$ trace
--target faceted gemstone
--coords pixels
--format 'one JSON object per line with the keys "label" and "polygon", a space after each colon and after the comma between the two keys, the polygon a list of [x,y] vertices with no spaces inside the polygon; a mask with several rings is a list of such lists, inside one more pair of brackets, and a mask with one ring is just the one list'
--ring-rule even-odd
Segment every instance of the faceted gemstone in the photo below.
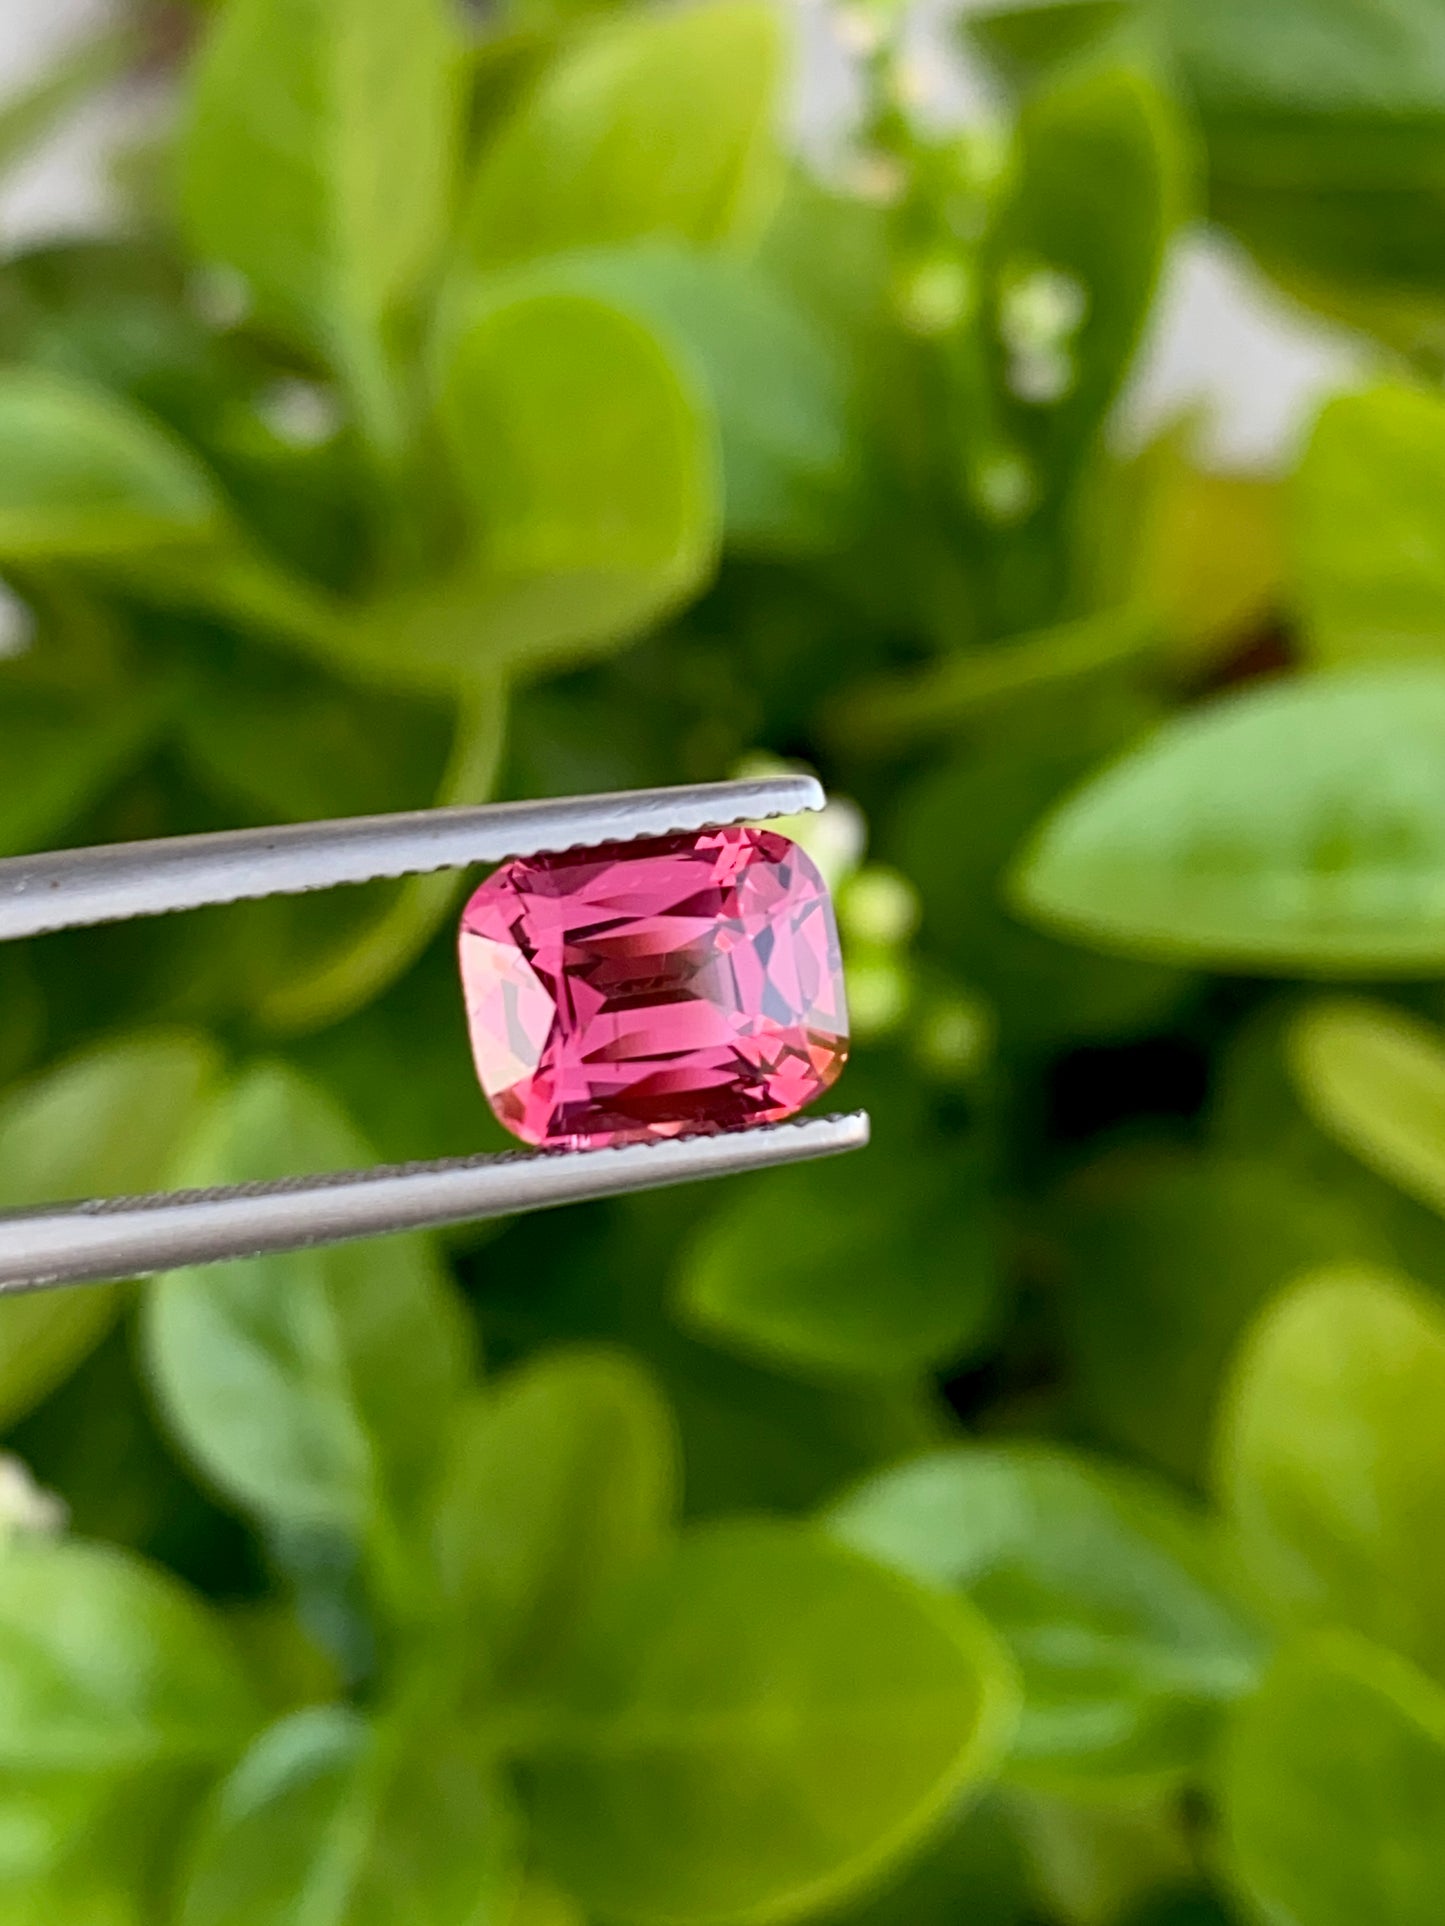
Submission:
{"label": "faceted gemstone", "polygon": [[733,827],[510,861],[472,896],[461,919],[460,962],[474,1057],[483,1089],[502,1124],[527,1143],[576,1148],[723,1130],[790,1117],[834,1081],[846,1058],[848,1029],[836,927],[825,884],[807,856],[784,836],[758,828]]}

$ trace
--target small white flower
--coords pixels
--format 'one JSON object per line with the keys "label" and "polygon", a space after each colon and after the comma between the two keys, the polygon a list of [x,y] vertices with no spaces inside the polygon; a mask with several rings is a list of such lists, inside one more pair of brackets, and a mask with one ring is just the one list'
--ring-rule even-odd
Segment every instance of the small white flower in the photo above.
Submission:
{"label": "small white flower", "polygon": [[846,52],[860,59],[868,59],[880,49],[886,36],[887,24],[880,9],[856,4],[838,8],[834,15],[835,31],[839,42]]}
{"label": "small white flower", "polygon": [[876,865],[860,870],[848,882],[840,897],[839,912],[846,934],[857,941],[883,948],[895,948],[905,943],[915,934],[921,919],[921,906],[915,886],[897,871]]}
{"label": "small white flower", "polygon": [[276,381],[258,396],[255,403],[256,412],[274,437],[289,446],[308,449],[323,446],[338,435],[342,419],[339,403],[331,390],[319,384],[298,379]]}
{"label": "small white flower", "polygon": [[58,1496],[39,1486],[22,1460],[11,1454],[0,1454],[0,1545],[9,1536],[23,1534],[55,1536],[64,1532],[68,1523],[68,1508]]}
{"label": "small white flower", "polygon": [[[793,840],[809,856],[833,894],[861,864],[867,843],[867,825],[861,809],[851,800],[839,797],[830,799],[823,810],[768,821],[765,826]],[[763,751],[743,757],[731,773],[736,780],[754,780],[762,777],[814,773],[798,763],[790,763]]]}
{"label": "small white flower", "polygon": [[907,171],[901,161],[890,155],[876,151],[866,151],[853,156],[844,167],[843,184],[855,197],[872,205],[889,206],[901,199],[907,187]]}
{"label": "small white flower", "polygon": [[28,603],[0,579],[0,661],[17,657],[25,653],[33,642],[36,624],[34,612]]}
{"label": "small white flower", "polygon": [[925,1069],[945,1082],[967,1082],[985,1068],[993,1049],[996,1025],[991,1011],[981,999],[965,995],[953,995],[936,1002],[923,1016],[914,1039],[917,1058]]}
{"label": "small white flower", "polygon": [[1060,350],[1073,341],[1089,312],[1088,291],[1076,277],[1053,268],[1042,267],[1015,277],[1003,289],[1000,304],[999,327],[1003,343],[1017,356]]}
{"label": "small white flower", "polygon": [[975,281],[966,263],[957,257],[940,255],[920,264],[902,278],[895,294],[895,306],[902,324],[912,333],[927,338],[948,334],[967,317],[974,305]]}
{"label": "small white flower", "polygon": [[251,316],[254,306],[254,298],[248,279],[237,270],[217,264],[197,269],[188,280],[187,293],[192,310],[206,326],[219,333],[230,332],[243,325]]}
{"label": "small white flower", "polygon": [[1014,354],[1009,363],[1007,381],[1010,390],[1018,399],[1035,406],[1056,405],[1067,397],[1075,385],[1076,371],[1073,359],[1066,350],[1047,348]]}
{"label": "small white flower", "polygon": [[987,517],[998,525],[1007,526],[1023,520],[1033,508],[1038,498],[1038,485],[1032,467],[1021,455],[1011,452],[998,452],[984,461],[974,474],[974,492],[980,508]]}
{"label": "small white flower", "polygon": [[894,956],[865,955],[849,957],[847,973],[847,996],[851,1031],[858,1040],[879,1039],[898,1029],[906,1016],[912,995],[912,983],[907,971]]}

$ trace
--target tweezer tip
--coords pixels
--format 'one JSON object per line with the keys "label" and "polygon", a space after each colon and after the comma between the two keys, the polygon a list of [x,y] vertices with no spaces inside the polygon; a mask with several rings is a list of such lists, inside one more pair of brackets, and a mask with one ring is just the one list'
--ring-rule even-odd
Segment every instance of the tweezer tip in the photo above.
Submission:
{"label": "tweezer tip", "polygon": [[795,813],[809,813],[822,811],[827,805],[827,794],[821,781],[812,775],[800,775],[796,778],[798,785],[798,799]]}

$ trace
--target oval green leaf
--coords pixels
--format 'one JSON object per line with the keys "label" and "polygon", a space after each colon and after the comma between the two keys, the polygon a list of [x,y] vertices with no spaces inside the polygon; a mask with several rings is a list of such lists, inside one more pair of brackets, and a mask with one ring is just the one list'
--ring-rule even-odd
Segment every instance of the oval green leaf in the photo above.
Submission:
{"label": "oval green leaf", "polygon": [[362,422],[376,440],[389,445],[398,435],[397,407],[380,326],[389,309],[410,291],[444,241],[454,186],[460,106],[461,50],[455,25],[442,0],[231,0],[217,15],[197,69],[182,152],[182,205],[192,243],[202,258],[240,271],[263,310],[328,354],[351,389]]}
{"label": "oval green leaf", "polygon": [[669,1411],[649,1376],[623,1353],[561,1349],[511,1374],[461,1413],[449,1463],[439,1491],[432,1534],[442,1597],[482,1653],[493,1688],[514,1689],[556,1666],[572,1646],[582,1620],[598,1595],[661,1548],[677,1505],[677,1447]]}
{"label": "oval green leaf", "polygon": [[1386,1005],[1341,998],[1309,1007],[1291,1026],[1287,1047],[1290,1070],[1302,1104],[1317,1125],[1377,1173],[1429,1207],[1445,1213],[1445,1035],[1435,1026]]}
{"label": "oval green leaf", "polygon": [[703,1227],[683,1256],[679,1282],[680,1308],[702,1333],[803,1371],[827,1376],[901,1378],[960,1359],[979,1339],[996,1304],[997,1263],[987,1202],[979,1170],[904,1156],[875,1168],[866,1183],[842,1160],[771,1172],[743,1186]]}
{"label": "oval green leaf", "polygon": [[1445,656],[1445,397],[1397,385],[1336,399],[1325,408],[1293,483],[1295,576],[1309,647],[1325,663]]}
{"label": "oval green leaf", "polygon": [[299,1712],[265,1732],[221,1787],[195,1841],[177,1920],[181,1926],[342,1926],[504,1926],[515,1895],[515,1849],[511,1816],[484,1755],[449,1731],[383,1724],[374,1728],[350,1710],[327,1707]]}
{"label": "oval green leaf", "polygon": [[459,332],[449,358],[440,396],[442,422],[479,525],[482,587],[470,660],[525,668],[619,639],[696,589],[713,562],[720,518],[719,483],[711,422],[671,356],[648,328],[610,303],[593,297],[538,288],[493,301]]}
{"label": "oval green leaf", "polygon": [[1046,1447],[961,1448],[939,1453],[869,1480],[827,1514],[832,1535],[920,1580],[966,1593],[1008,1645],[1023,1678],[1024,1702],[1010,1770],[1034,1783],[1065,1787],[1175,1775],[1197,1766],[1224,1710],[1252,1686],[1259,1667],[1259,1636],[1228,1588],[1206,1525],[1166,1490],[1138,1476]]}
{"label": "oval green leaf", "polygon": [[1436,1304],[1388,1275],[1361,1270],[1315,1274],[1286,1293],[1264,1316],[1245,1345],[1221,1413],[1216,1482],[1243,1558],[1260,1586],[1288,1616],[1351,1626],[1445,1677],[1445,1486],[1445,1315]]}
{"label": "oval green leaf", "polygon": [[967,1786],[989,1773],[1009,1738],[1015,1692],[1007,1663],[972,1611],[797,1527],[755,1523],[709,1528],[684,1541],[601,1609],[580,1650],[568,1693],[527,1759],[524,1781],[539,1850],[553,1874],[593,1911],[639,1921],[770,1920],[822,1906],[902,1854]]}
{"label": "oval green leaf", "polygon": [[103,1775],[136,1772],[159,1765],[196,1766],[223,1759],[248,1737],[256,1716],[240,1668],[217,1621],[174,1579],[111,1547],[15,1537],[0,1551],[0,1772],[27,1775],[64,1771]]}
{"label": "oval green leaf", "polygon": [[1244,0],[1218,0],[1204,8],[1188,0],[1162,0],[1142,10],[1159,27],[1203,122],[1212,172],[1211,215],[1237,233],[1292,290],[1343,318],[1377,328],[1402,348],[1423,348],[1439,325],[1440,164],[1445,145],[1445,30],[1434,0],[1275,0],[1265,8]]}
{"label": "oval green leaf", "polygon": [[472,558],[456,575],[432,588],[379,602],[327,647],[340,664],[385,680],[451,690],[495,674],[545,671],[614,647],[694,593],[713,568],[721,526],[721,483],[712,417],[669,351],[642,323],[609,302],[537,281],[486,294],[450,332],[439,396],[440,417],[475,524]]}
{"label": "oval green leaf", "polygon": [[705,247],[751,235],[765,217],[782,176],[779,124],[784,63],[783,24],[779,10],[752,0],[706,0],[704,5],[629,14],[588,32],[551,67],[482,156],[465,223],[465,239],[478,263],[491,267],[535,256],[663,236]]}
{"label": "oval green leaf", "polygon": [[1337,1637],[1308,1642],[1281,1655],[1257,1698],[1243,1710],[1230,1744],[1223,1777],[1225,1850],[1234,1875],[1263,1918],[1320,1926],[1436,1926],[1445,1885],[1445,1695],[1407,1664],[1358,1640]]}
{"label": "oval green leaf", "polygon": [[150,551],[205,544],[224,532],[225,516],[212,481],[187,449],[156,421],[102,391],[33,369],[0,369],[0,445],[5,451],[0,470],[0,561],[43,562],[58,559],[135,559]]}
{"label": "oval green leaf", "polygon": [[815,321],[758,262],[658,243],[582,255],[555,270],[568,285],[600,294],[654,328],[693,372],[709,399],[718,424],[728,541],[731,548],[773,555],[813,550],[834,537],[854,466],[847,378],[839,353]]}
{"label": "oval green leaf", "polygon": [[1445,965],[1445,671],[1422,666],[1285,682],[1248,691],[1178,718],[1063,804],[1037,834],[1014,879],[1015,900],[1028,918],[1100,949],[1236,970],[1325,977],[1437,975]]}

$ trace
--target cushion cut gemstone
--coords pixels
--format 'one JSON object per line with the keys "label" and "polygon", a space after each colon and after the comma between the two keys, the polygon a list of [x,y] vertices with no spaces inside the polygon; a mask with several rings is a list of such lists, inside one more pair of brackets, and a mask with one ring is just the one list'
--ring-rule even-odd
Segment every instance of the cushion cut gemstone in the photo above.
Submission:
{"label": "cushion cut gemstone", "polygon": [[758,828],[733,827],[510,861],[472,896],[461,919],[460,962],[474,1057],[483,1089],[503,1126],[530,1144],[579,1148],[734,1128],[790,1117],[832,1083],[846,1058],[848,1028],[837,933],[826,886],[808,857],[784,836]]}

